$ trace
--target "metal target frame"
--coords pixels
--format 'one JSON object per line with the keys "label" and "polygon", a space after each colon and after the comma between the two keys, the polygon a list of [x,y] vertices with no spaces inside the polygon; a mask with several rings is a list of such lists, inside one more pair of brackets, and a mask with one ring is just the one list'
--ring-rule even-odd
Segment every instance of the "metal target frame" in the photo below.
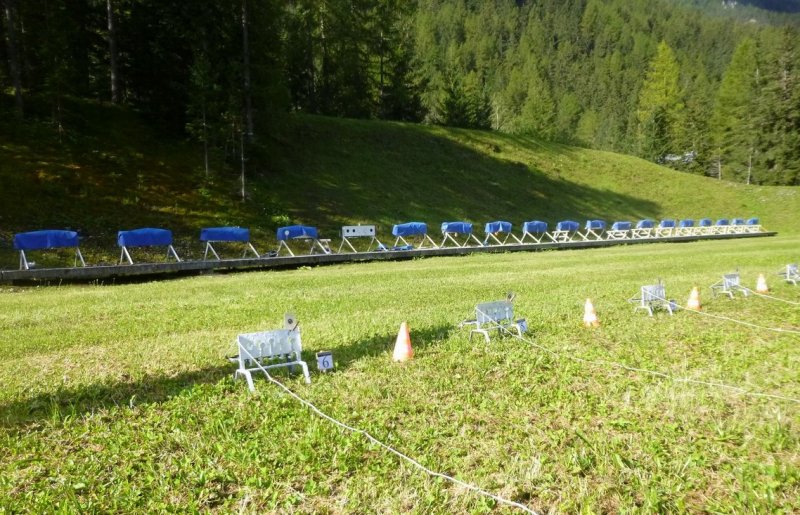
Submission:
{"label": "metal target frame", "polygon": [[655,309],[662,309],[667,311],[670,315],[674,315],[674,309],[672,303],[667,299],[666,295],[665,284],[660,280],[654,284],[641,286],[639,296],[628,299],[628,302],[635,304],[634,311],[639,310],[644,310],[648,312],[649,316],[653,317]]}

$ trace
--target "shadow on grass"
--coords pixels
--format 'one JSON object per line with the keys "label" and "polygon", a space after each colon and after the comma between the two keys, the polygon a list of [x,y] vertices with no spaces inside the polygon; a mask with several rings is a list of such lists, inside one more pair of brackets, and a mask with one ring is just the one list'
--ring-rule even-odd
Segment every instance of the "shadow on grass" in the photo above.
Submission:
{"label": "shadow on grass", "polygon": [[[432,234],[442,221],[465,220],[477,223],[476,231],[482,233],[483,223],[499,219],[511,221],[518,232],[523,221],[538,219],[554,223],[567,219],[582,221],[589,219],[630,220],[656,217],[661,214],[661,204],[644,196],[632,195],[577,183],[566,178],[577,173],[591,176],[592,170],[558,170],[561,157],[567,167],[587,166],[574,159],[577,152],[574,148],[495,133],[394,124],[382,124],[315,117],[298,117],[293,127],[297,133],[284,150],[293,164],[291,170],[278,171],[269,179],[273,190],[291,192],[274,200],[281,205],[279,211],[289,213],[294,221],[316,225],[324,235],[336,235],[340,225],[349,222],[378,223],[380,236],[385,237],[393,224],[413,220],[426,221]],[[542,171],[518,155],[517,148],[554,161],[554,170]],[[298,175],[303,177],[303,188],[296,189]]]}
{"label": "shadow on grass", "polygon": [[[0,406],[0,427],[12,428],[47,420],[59,420],[118,406],[142,405],[164,402],[198,385],[215,384],[227,379],[231,379],[236,368],[231,362],[173,375],[149,375],[138,381],[123,381],[90,385],[71,389],[64,389]],[[391,355],[397,334],[378,334],[335,348],[336,371],[344,370],[363,357],[376,357],[388,353],[387,360]],[[452,327],[438,326],[411,330],[411,340],[415,349],[424,349],[448,337]],[[296,376],[300,370],[296,366],[294,372],[284,368],[270,370],[276,379],[283,382],[289,375]],[[315,357],[310,351],[304,351],[304,360],[308,363],[312,378],[317,373]],[[264,382],[263,374],[254,371],[257,388]],[[239,381],[240,388],[246,389],[246,382]]]}
{"label": "shadow on grass", "polygon": [[[88,264],[112,263],[117,260],[116,230],[150,226],[172,229],[180,257],[194,259],[203,255],[198,233],[203,226],[236,225],[250,228],[255,245],[261,252],[273,247],[276,226],[299,222],[318,227],[323,238],[335,238],[342,226],[356,223],[377,224],[380,237],[388,240],[392,224],[414,220],[427,222],[432,235],[442,221],[465,220],[477,224],[475,231],[482,235],[483,223],[499,219],[511,221],[517,234],[523,221],[538,219],[554,223],[563,220],[657,218],[662,208],[650,190],[634,195],[588,186],[568,179],[595,173],[576,157],[575,148],[497,133],[305,116],[293,117],[287,127],[274,166],[248,169],[247,202],[236,199],[238,173],[219,169],[209,181],[198,169],[201,156],[198,149],[176,138],[159,140],[156,130],[129,111],[76,102],[68,111],[69,137],[61,141],[41,124],[28,124],[16,131],[0,120],[0,179],[8,183],[0,203],[0,263],[14,269],[17,257],[9,250],[12,233],[47,228],[71,228],[80,232],[83,252]],[[163,256],[143,254],[137,260],[163,261]],[[538,168],[527,156],[534,155],[547,164]],[[41,256],[42,265],[48,265],[48,256]]]}
{"label": "shadow on grass", "polygon": [[78,416],[98,410],[112,407],[158,403],[179,395],[184,391],[198,385],[219,383],[223,379],[232,377],[235,367],[228,363],[167,376],[163,375],[149,375],[138,381],[122,381],[111,383],[102,383],[70,389],[64,389],[0,406],[0,427],[11,427],[49,419],[62,419],[68,416]]}
{"label": "shadow on grass", "polygon": [[[344,370],[360,359],[367,357],[378,357],[386,354],[386,360],[390,360],[398,333],[387,333],[385,334],[377,334],[351,342],[343,346],[335,347],[334,354],[337,370]],[[422,350],[448,338],[453,328],[452,326],[439,326],[409,329],[412,346],[415,350]],[[315,363],[310,363],[312,369],[316,367]]]}
{"label": "shadow on grass", "polygon": [[[280,224],[301,223],[318,227],[321,237],[336,239],[342,225],[377,224],[379,237],[387,242],[393,224],[415,220],[425,221],[433,235],[442,221],[464,220],[475,223],[479,237],[486,221],[511,220],[518,235],[523,221],[544,220],[552,225],[561,220],[603,219],[607,221],[655,218],[663,214],[657,195],[649,191],[623,193],[570,180],[573,172],[593,173],[581,160],[577,148],[506,134],[395,123],[382,123],[311,116],[292,116],[278,148],[261,152],[275,160],[270,166],[253,164],[248,173],[247,202],[237,197],[239,175],[224,166],[206,179],[200,168],[200,151],[182,140],[158,137],[158,131],[130,111],[102,107],[89,103],[70,103],[67,120],[71,136],[61,141],[41,124],[29,123],[16,132],[0,119],[0,135],[8,134],[0,150],[0,178],[8,183],[0,203],[0,266],[16,269],[17,256],[11,251],[10,239],[13,233],[48,228],[70,228],[80,233],[82,250],[88,264],[113,264],[120,258],[115,236],[118,230],[140,227],[162,227],[173,231],[175,247],[182,259],[199,259],[203,248],[198,238],[201,227],[228,225],[249,227],[255,245],[261,252],[275,248],[275,230]],[[163,253],[137,249],[136,262],[164,261]],[[54,266],[65,261],[46,254],[37,257],[41,266]],[[631,165],[620,165],[627,174]]]}

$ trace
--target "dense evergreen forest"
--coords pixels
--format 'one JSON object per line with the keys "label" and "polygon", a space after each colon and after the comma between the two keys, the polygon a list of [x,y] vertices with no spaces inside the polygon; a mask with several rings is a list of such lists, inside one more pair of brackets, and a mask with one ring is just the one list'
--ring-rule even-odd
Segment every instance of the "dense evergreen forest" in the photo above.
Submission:
{"label": "dense evergreen forest", "polygon": [[[0,0],[2,19],[0,26],[0,86],[13,100],[2,106],[7,116],[45,120],[64,131],[61,114],[65,98],[87,98],[132,106],[166,129],[196,139],[207,151],[224,150],[230,156],[278,136],[289,112],[303,112],[337,116],[411,121],[504,131],[638,155],[689,172],[763,184],[800,184],[800,38],[796,15],[757,10],[777,2],[704,2],[696,0],[195,0],[184,2],[156,0]],[[793,1],[778,3],[791,13],[799,6]]]}

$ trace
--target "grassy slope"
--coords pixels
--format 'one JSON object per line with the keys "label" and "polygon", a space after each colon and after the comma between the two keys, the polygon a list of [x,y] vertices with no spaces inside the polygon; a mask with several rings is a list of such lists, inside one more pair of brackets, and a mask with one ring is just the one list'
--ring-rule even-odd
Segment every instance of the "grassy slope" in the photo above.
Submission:
{"label": "grassy slope", "polygon": [[[234,352],[232,341],[237,333],[279,326],[285,310],[295,310],[302,323],[306,360],[322,349],[333,350],[339,370],[330,376],[313,372],[311,386],[277,371],[277,377],[333,415],[370,432],[430,466],[545,512],[768,512],[800,511],[800,404],[742,396],[727,390],[677,383],[638,373],[569,361],[565,355],[616,361],[694,379],[718,380],[760,392],[800,398],[798,338],[683,313],[649,318],[625,302],[643,284],[664,277],[669,295],[684,301],[693,283],[705,287],[736,265],[750,287],[759,271],[771,272],[796,257],[800,238],[794,236],[755,241],[710,242],[526,254],[485,255],[193,278],[145,284],[0,290],[0,455],[0,511],[185,511],[342,513],[386,512],[453,513],[485,511],[487,503],[462,489],[427,477],[353,435],[349,435],[319,419],[259,378],[255,397],[230,379],[233,367],[222,358]],[[509,337],[471,343],[456,323],[470,315],[477,302],[496,298],[513,289],[518,313],[528,319],[534,343],[561,353],[555,356]],[[704,289],[705,312],[776,327],[800,329],[796,306],[763,299],[710,299]],[[409,320],[417,357],[404,365],[391,364],[391,346],[401,320]],[[594,298],[603,327],[588,331],[580,325],[584,297]],[[798,287],[772,282],[774,295],[800,302]]]}
{"label": "grassy slope", "polygon": [[[800,191],[796,188],[768,188],[750,187],[679,173],[632,157],[553,144],[545,144],[532,139],[492,133],[394,124],[307,118],[296,128],[297,135],[288,146],[294,160],[292,172],[304,177],[309,190],[295,199],[282,199],[282,210],[297,218],[333,228],[345,220],[376,220],[386,227],[397,221],[418,218],[428,223],[463,218],[479,223],[494,219],[522,220],[543,219],[552,223],[569,218],[578,219],[599,218],[608,220],[671,217],[722,217],[759,215],[769,228],[797,232],[793,218],[800,208]],[[279,192],[287,191],[294,180],[292,174],[280,174],[272,184]],[[322,212],[309,211],[309,204],[323,206]]]}
{"label": "grassy slope", "polygon": [[[0,511],[248,511],[455,513],[489,509],[486,501],[444,482],[429,479],[354,436],[341,433],[259,380],[256,397],[230,381],[232,366],[223,360],[236,333],[276,327],[284,311],[296,310],[302,322],[306,360],[322,349],[334,351],[339,372],[313,376],[312,386],[278,372],[280,378],[333,415],[369,431],[427,465],[542,510],[759,512],[800,510],[799,405],[667,381],[651,376],[566,361],[564,355],[619,361],[684,377],[721,380],[762,392],[799,398],[797,336],[757,330],[685,313],[648,319],[625,302],[641,285],[664,277],[670,296],[683,300],[693,284],[704,286],[738,265],[746,282],[797,259],[797,189],[744,187],[678,174],[636,159],[492,134],[391,124],[299,117],[281,141],[269,175],[255,180],[248,204],[236,202],[235,171],[219,172],[212,182],[203,180],[197,149],[152,136],[131,113],[88,107],[72,118],[64,143],[58,144],[49,131],[0,122],[1,231],[69,225],[83,229],[91,258],[109,258],[116,228],[153,224],[172,227],[184,240],[184,252],[200,250],[193,240],[199,226],[226,223],[250,224],[261,239],[286,220],[314,223],[329,231],[346,222],[379,222],[384,231],[394,222],[420,218],[433,224],[445,219],[614,218],[760,215],[767,227],[791,234],[760,241],[707,242],[532,254],[486,255],[194,278],[143,284],[0,290]],[[555,356],[508,338],[474,344],[455,326],[481,301],[499,297],[509,290],[518,292],[517,311],[528,319],[536,343],[561,353]],[[800,329],[796,306],[760,299],[706,300],[706,311],[775,327]],[[390,365],[391,345],[400,320],[410,321],[417,358],[404,365]],[[604,327],[588,332],[579,325],[584,297],[594,298]],[[775,295],[798,302],[798,288],[773,283]],[[13,253],[6,247],[2,260],[13,265]]]}
{"label": "grassy slope", "polygon": [[0,267],[16,265],[8,241],[14,232],[50,227],[80,228],[89,263],[113,260],[116,255],[115,232],[119,229],[159,225],[173,229],[182,256],[199,257],[198,230],[204,226],[232,224],[251,227],[258,247],[274,247],[274,228],[294,221],[320,227],[324,236],[333,237],[344,223],[376,223],[386,239],[393,223],[414,220],[427,221],[433,230],[441,221],[465,219],[478,223],[503,218],[518,224],[525,220],[606,219],[759,216],[767,229],[797,233],[795,218],[800,209],[800,191],[796,188],[752,187],[678,173],[632,157],[552,144],[500,134],[400,124],[307,117],[292,118],[282,138],[270,142],[269,170],[250,170],[249,201],[238,201],[238,171],[216,161],[211,179],[203,177],[200,148],[161,137],[130,112],[84,103],[68,109],[61,142],[54,130],[38,126],[20,127],[7,119],[0,122],[0,239]]}

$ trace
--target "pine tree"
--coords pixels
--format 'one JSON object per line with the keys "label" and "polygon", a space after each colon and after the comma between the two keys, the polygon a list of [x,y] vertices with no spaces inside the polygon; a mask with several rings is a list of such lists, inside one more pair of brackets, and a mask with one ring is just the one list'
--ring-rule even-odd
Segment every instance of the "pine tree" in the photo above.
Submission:
{"label": "pine tree", "polygon": [[723,177],[745,181],[750,170],[757,137],[757,120],[755,114],[758,89],[759,66],[757,60],[755,40],[746,37],[739,44],[724,75],[717,94],[712,121],[712,130],[714,146],[719,149],[719,160],[718,167],[723,170]]}
{"label": "pine tree", "polygon": [[680,146],[684,139],[683,128],[685,109],[679,85],[680,67],[671,48],[663,40],[659,45],[656,55],[651,61],[640,92],[637,113],[639,127],[638,134],[640,155],[654,160],[662,157],[666,154],[683,152],[684,148]]}
{"label": "pine tree", "polygon": [[800,46],[797,42],[800,36],[796,31],[787,27],[773,34],[769,33],[765,35],[763,63],[761,70],[762,85],[757,102],[756,114],[757,124],[757,164],[758,182],[770,184],[800,184],[800,75]]}
{"label": "pine tree", "polygon": [[709,120],[713,111],[713,91],[703,66],[697,62],[693,68],[696,72],[686,89],[686,147],[695,154],[693,160],[687,163],[685,170],[700,174],[704,174],[712,166],[713,144],[710,133]]}
{"label": "pine tree", "polygon": [[534,135],[543,139],[551,139],[555,134],[554,122],[555,114],[555,104],[552,98],[547,82],[536,72],[531,72],[527,95],[522,107],[517,127],[517,132]]}
{"label": "pine tree", "polygon": [[116,8],[112,0],[106,0],[107,28],[107,32],[109,52],[109,69],[111,98],[111,102],[115,104],[119,104],[121,100],[121,81],[118,60],[118,44],[116,28]]}
{"label": "pine tree", "polygon": [[566,92],[559,100],[555,117],[554,138],[564,141],[575,141],[574,136],[581,112],[581,106],[578,98],[573,92]]}
{"label": "pine tree", "polygon": [[3,11],[2,13],[5,24],[5,31],[9,69],[14,89],[16,110],[17,117],[22,117],[24,112],[24,105],[22,89],[22,81],[21,60],[18,42],[18,29],[16,4],[15,0],[4,0]]}
{"label": "pine tree", "polygon": [[311,0],[294,0],[286,4],[285,11],[284,38],[286,42],[285,49],[284,73],[291,98],[291,108],[296,111],[302,111],[314,113],[319,111],[317,62],[319,47],[319,28],[318,11]]}

